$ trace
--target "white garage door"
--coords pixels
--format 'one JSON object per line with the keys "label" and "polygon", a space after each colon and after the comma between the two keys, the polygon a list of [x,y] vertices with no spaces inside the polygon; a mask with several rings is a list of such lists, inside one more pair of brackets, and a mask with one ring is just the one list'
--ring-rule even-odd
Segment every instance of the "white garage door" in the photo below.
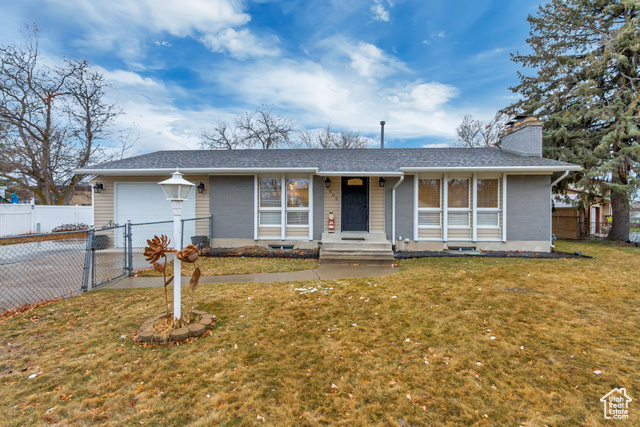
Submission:
{"label": "white garage door", "polygon": [[[167,200],[161,187],[156,183],[116,183],[115,188],[115,223],[124,225],[129,219],[134,224],[162,221],[173,221],[171,202]],[[145,247],[147,239],[163,234],[168,235],[173,241],[173,223],[160,224],[139,226],[133,228],[133,247]],[[195,218],[195,188],[187,200],[183,203],[182,218],[187,219]],[[190,244],[190,236],[195,235],[195,221],[184,221],[183,245]]]}

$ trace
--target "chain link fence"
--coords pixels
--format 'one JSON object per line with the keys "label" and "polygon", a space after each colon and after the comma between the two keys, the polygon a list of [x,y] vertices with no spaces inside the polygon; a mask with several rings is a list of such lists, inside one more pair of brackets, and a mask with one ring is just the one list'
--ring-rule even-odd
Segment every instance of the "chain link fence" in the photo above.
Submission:
{"label": "chain link fence", "polygon": [[25,304],[49,300],[58,297],[68,297],[81,293],[85,269],[87,254],[88,230],[79,231],[0,238],[0,311]]}
{"label": "chain link fence", "polygon": [[[9,309],[26,304],[31,304],[60,297],[64,298],[78,294],[150,267],[143,254],[147,241],[155,235],[166,235],[172,240],[174,233],[172,220],[146,223],[111,224],[103,228],[69,232],[7,237],[0,238],[0,311]],[[212,230],[212,218],[208,217],[183,219],[181,223],[182,237],[180,248],[192,243],[208,248]]]}

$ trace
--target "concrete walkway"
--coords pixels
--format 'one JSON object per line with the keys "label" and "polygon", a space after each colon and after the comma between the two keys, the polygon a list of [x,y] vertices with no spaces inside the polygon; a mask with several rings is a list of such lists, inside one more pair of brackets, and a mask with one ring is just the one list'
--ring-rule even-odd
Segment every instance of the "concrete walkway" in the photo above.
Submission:
{"label": "concrete walkway", "polygon": [[[233,275],[209,276],[201,276],[200,280],[200,284],[222,283],[244,283],[248,282],[267,283],[293,281],[326,280],[367,277],[377,277],[396,273],[400,270],[394,267],[384,266],[358,266],[350,265],[333,264],[329,265],[321,265],[317,269],[276,273],[245,274]],[[153,287],[162,287],[162,280],[158,277],[128,277],[119,281],[101,286],[100,288],[121,289]],[[183,286],[188,283],[188,278],[183,278]]]}

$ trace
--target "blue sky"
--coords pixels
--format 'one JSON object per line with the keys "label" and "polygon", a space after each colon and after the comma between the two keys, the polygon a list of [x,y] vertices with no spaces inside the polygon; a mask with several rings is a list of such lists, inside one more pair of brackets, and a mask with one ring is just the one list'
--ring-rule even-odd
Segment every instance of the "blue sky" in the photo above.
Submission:
{"label": "blue sky", "polygon": [[131,154],[167,149],[197,149],[200,131],[215,118],[229,118],[264,104],[272,106],[277,113],[291,116],[300,128],[318,128],[330,123],[334,129],[355,129],[377,140],[380,120],[386,120],[385,134],[389,147],[439,146],[455,139],[455,128],[466,113],[486,120],[515,98],[507,88],[517,82],[517,66],[509,61],[509,52],[528,50],[525,41],[530,28],[524,19],[538,7],[540,1],[477,0],[473,1],[363,0],[338,1],[130,0],[95,1],[75,0],[24,0],[0,6],[0,36],[3,44],[20,43],[22,24],[36,22],[41,29],[41,45],[44,59],[53,64],[63,56],[87,59],[102,71],[113,86],[112,96],[127,113],[119,119],[119,126],[126,127],[133,123],[141,138]]}

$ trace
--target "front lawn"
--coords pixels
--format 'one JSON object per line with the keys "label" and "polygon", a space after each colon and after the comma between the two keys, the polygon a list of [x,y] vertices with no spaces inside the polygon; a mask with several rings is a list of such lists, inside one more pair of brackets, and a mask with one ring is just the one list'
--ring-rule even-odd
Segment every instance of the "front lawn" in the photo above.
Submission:
{"label": "front lawn", "polygon": [[[199,267],[202,275],[207,276],[245,274],[268,273],[273,273],[313,269],[318,267],[318,260],[314,259],[263,258],[218,257],[218,258],[200,257],[195,264],[185,263],[181,263],[181,275],[190,277],[193,273],[195,266]],[[153,268],[137,271],[137,275],[143,277],[161,277],[162,273],[156,272]],[[173,262],[167,263],[167,276],[173,275]]]}
{"label": "front lawn", "polygon": [[640,249],[604,243],[558,243],[559,250],[585,252],[595,259],[536,260],[532,259],[444,258],[402,261],[400,274],[380,278],[269,284],[262,283],[201,285],[197,292],[198,308],[216,315],[220,320],[214,334],[181,346],[159,349],[139,347],[132,342],[133,333],[144,319],[162,311],[163,289],[101,290],[46,306],[0,323],[0,410],[7,425],[40,425],[50,422],[67,424],[244,425],[310,425],[603,425],[602,397],[614,387],[625,387],[633,400],[627,425],[640,424],[640,273]]}

